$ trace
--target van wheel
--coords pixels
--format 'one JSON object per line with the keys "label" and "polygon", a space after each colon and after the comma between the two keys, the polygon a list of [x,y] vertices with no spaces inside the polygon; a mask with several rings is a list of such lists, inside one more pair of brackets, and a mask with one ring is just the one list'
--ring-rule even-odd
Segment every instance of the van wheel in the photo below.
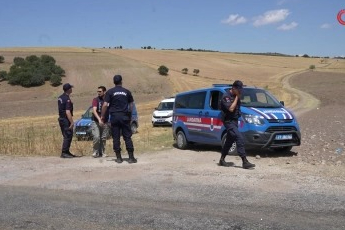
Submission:
{"label": "van wheel", "polygon": [[188,145],[188,144],[187,140],[183,131],[179,131],[177,134],[176,143],[178,148],[181,149],[186,149]]}
{"label": "van wheel", "polygon": [[[237,149],[236,142],[234,142],[230,148],[228,154],[229,155],[236,155],[237,153]],[[224,145],[226,140],[227,134],[224,134],[223,138],[222,136],[221,147],[223,148]]]}

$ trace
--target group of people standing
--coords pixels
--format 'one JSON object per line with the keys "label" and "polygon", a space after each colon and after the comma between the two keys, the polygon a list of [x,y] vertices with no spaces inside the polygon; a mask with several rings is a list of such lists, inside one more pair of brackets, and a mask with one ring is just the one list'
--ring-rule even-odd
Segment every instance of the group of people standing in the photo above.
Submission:
{"label": "group of people standing", "polygon": [[[113,148],[116,158],[116,163],[122,163],[120,136],[122,135],[125,142],[126,148],[129,156],[128,163],[138,163],[134,156],[134,146],[131,138],[132,134],[130,126],[131,115],[134,100],[131,92],[122,86],[122,75],[115,75],[113,79],[115,86],[106,92],[105,86],[98,86],[98,97],[94,98],[92,102],[93,112],[91,129],[93,137],[93,157],[99,157],[106,156],[105,149],[106,139],[111,129],[113,139]],[[227,132],[227,138],[222,150],[218,166],[231,166],[232,162],[226,163],[225,159],[232,144],[236,142],[238,153],[242,160],[242,167],[246,169],[254,168],[255,164],[250,163],[247,159],[244,147],[244,139],[238,129],[238,120],[241,115],[240,107],[241,103],[240,98],[243,87],[243,83],[237,79],[233,84],[231,89],[223,95],[221,102],[221,110],[224,114],[224,118],[223,122]],[[73,121],[73,104],[69,96],[72,92],[73,86],[67,83],[63,85],[64,93],[58,99],[59,119],[63,140],[61,158],[70,158],[77,157],[69,151],[72,139],[74,122]],[[111,128],[108,124],[110,120]]]}
{"label": "group of people standing", "polygon": [[[126,147],[129,156],[128,163],[137,163],[137,161],[134,157],[134,146],[131,138],[132,133],[130,126],[131,116],[134,100],[131,92],[122,86],[122,75],[115,75],[113,79],[115,86],[107,91],[105,86],[99,86],[97,91],[98,96],[92,100],[92,120],[91,129],[93,137],[93,157],[103,157],[108,155],[105,152],[106,139],[110,131],[112,132],[113,142],[113,149],[116,156],[116,163],[122,163],[121,146],[120,138],[122,134]],[[63,141],[61,154],[61,158],[72,158],[78,157],[70,152],[70,146],[72,141],[74,124],[73,117],[73,104],[70,98],[72,91],[73,85],[67,83],[63,85],[63,94],[58,99],[59,123],[63,137]]]}

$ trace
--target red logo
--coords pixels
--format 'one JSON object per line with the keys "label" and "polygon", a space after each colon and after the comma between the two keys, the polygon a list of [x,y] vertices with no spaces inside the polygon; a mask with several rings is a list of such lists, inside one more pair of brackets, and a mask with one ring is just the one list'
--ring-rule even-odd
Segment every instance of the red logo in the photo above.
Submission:
{"label": "red logo", "polygon": [[340,10],[337,16],[337,20],[338,20],[340,24],[345,25],[345,21],[342,19],[342,15],[345,14],[345,9],[341,9],[343,10]]}

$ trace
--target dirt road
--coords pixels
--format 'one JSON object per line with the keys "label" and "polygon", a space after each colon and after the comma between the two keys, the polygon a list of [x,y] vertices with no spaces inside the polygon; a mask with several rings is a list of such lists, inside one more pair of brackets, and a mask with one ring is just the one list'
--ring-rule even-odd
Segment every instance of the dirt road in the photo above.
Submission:
{"label": "dirt road", "polygon": [[[190,150],[182,151],[174,148],[163,152],[137,154],[138,164],[116,164],[113,157],[97,159],[86,157],[71,159],[62,159],[55,157],[16,157],[0,156],[0,229],[345,229],[345,173],[342,152],[336,154],[332,151],[338,146],[342,147],[344,123],[339,114],[344,109],[336,102],[328,102],[335,97],[325,90],[319,99],[321,103],[319,109],[304,113],[298,117],[301,124],[303,141],[302,146],[293,148],[292,152],[284,155],[272,155],[266,151],[249,153],[249,160],[258,166],[253,170],[243,170],[239,157],[230,156],[226,159],[235,163],[236,167],[219,167],[217,163],[221,152],[216,148],[198,147]],[[327,89],[328,85],[324,85],[316,81],[315,85],[303,83],[310,87],[305,91],[317,95],[314,90]],[[332,113],[334,117],[333,122],[322,122],[325,115]],[[343,80],[343,75],[328,75],[335,81]],[[299,76],[298,81],[309,81],[305,78]],[[322,76],[317,77],[313,75],[314,79],[323,80]]]}

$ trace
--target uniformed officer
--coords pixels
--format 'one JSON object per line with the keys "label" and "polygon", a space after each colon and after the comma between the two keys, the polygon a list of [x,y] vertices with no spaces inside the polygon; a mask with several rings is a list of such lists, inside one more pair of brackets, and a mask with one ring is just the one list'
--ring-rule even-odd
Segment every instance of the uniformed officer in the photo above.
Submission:
{"label": "uniformed officer", "polygon": [[72,93],[72,89],[73,87],[71,84],[67,83],[63,85],[63,89],[64,93],[58,98],[58,107],[59,117],[58,119],[61,130],[63,137],[63,142],[62,147],[61,158],[70,158],[77,157],[71,153],[70,150],[70,146],[72,141],[73,133],[74,122],[73,119],[73,104],[70,98],[70,94]]}
{"label": "uniformed officer", "polygon": [[225,157],[226,157],[233,143],[236,141],[237,151],[242,160],[242,167],[246,169],[255,167],[255,164],[250,163],[247,159],[245,150],[244,145],[244,140],[242,136],[238,129],[238,120],[241,115],[240,107],[241,103],[240,98],[243,87],[243,83],[237,79],[233,84],[231,89],[223,95],[221,102],[221,109],[223,113],[224,117],[223,119],[223,123],[227,131],[227,137],[224,145],[221,152],[222,154],[219,163],[220,166],[229,166],[225,161]]}
{"label": "uniformed officer", "polygon": [[[106,140],[109,134],[109,130],[110,128],[107,121],[104,125],[100,125],[101,117],[101,111],[104,101],[104,99],[106,91],[106,87],[102,86],[99,86],[97,91],[98,95],[98,96],[93,99],[92,102],[92,119],[91,128],[93,139],[93,152],[92,156],[95,157],[106,157],[107,155],[105,152]],[[108,112],[105,117],[106,122],[108,119]]]}
{"label": "uniformed officer", "polygon": [[115,161],[122,164],[123,160],[121,156],[120,139],[121,132],[125,143],[126,147],[129,157],[128,163],[137,163],[137,161],[134,157],[134,148],[133,143],[131,138],[132,132],[130,126],[131,114],[134,100],[132,95],[130,91],[122,86],[122,75],[115,75],[113,79],[115,86],[106,92],[101,115],[102,123],[106,122],[105,115],[109,106],[110,119],[112,131],[113,141],[113,149],[115,153],[117,158]]}

